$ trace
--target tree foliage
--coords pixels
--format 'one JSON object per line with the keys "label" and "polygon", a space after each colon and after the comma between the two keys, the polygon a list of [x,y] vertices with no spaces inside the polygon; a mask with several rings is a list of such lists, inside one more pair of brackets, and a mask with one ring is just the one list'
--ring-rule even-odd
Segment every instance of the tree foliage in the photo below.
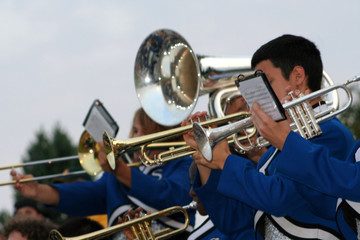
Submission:
{"label": "tree foliage", "polygon": [[[358,122],[360,118],[360,105],[359,101],[354,100],[350,108],[338,117],[344,124],[352,133],[356,141],[360,139],[360,125]],[[360,90],[356,90],[352,89],[352,94],[353,92],[354,99],[360,99]]]}
{"label": "tree foliage", "polygon": [[[29,146],[26,151],[25,157],[21,160],[25,163],[29,162],[62,157],[74,156],[74,160],[54,163],[37,165],[24,167],[23,172],[25,174],[30,174],[34,176],[46,176],[70,171],[82,170],[81,166],[77,158],[77,146],[73,144],[67,133],[63,130],[59,124],[56,125],[50,134],[43,129],[42,128],[35,133],[35,139]],[[60,223],[66,219],[66,215],[57,213],[51,210],[43,208],[46,214],[54,223]],[[76,180],[79,176],[73,177],[44,180],[40,182],[48,184],[59,182],[70,182]],[[15,199],[17,201],[23,198],[19,193],[15,192]],[[86,175],[80,176],[86,179],[90,178]]]}
{"label": "tree foliage", "polygon": [[5,222],[6,222],[11,219],[12,216],[9,211],[5,209],[6,210],[1,210],[0,213],[0,230],[2,230]]}

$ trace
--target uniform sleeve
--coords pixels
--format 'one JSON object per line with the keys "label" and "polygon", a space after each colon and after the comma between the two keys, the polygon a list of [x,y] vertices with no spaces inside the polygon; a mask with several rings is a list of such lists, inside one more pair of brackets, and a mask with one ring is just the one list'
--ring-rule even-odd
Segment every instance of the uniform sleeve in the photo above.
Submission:
{"label": "uniform sleeve", "polygon": [[[268,167],[264,167],[268,158],[269,154],[265,153],[260,160],[258,166],[263,166],[266,174],[258,171],[254,165],[246,159],[234,155],[230,155],[225,164],[218,186],[218,191],[227,196],[243,202],[255,208],[276,216],[284,216],[292,213],[303,205],[307,204],[310,209],[316,211],[316,214],[325,214],[324,218],[333,218],[336,205],[336,198],[322,193],[300,183],[291,180],[278,173],[278,161],[280,157],[289,161],[296,157],[303,156],[302,152],[296,152],[284,146],[282,151],[275,156]],[[348,154],[350,150],[348,145],[355,143],[349,130],[344,127],[339,120],[334,118],[320,125],[323,133],[319,136],[309,140],[322,145],[330,151],[331,156],[339,156]],[[302,149],[307,149],[306,141],[298,135],[297,138],[303,141],[295,141],[293,148]],[[307,167],[307,169],[317,169],[312,167]],[[326,209],[334,209],[327,212]],[[297,134],[292,132],[291,135],[297,135]]]}
{"label": "uniform sleeve", "polygon": [[250,206],[255,209],[277,216],[284,216],[299,208],[304,202],[303,198],[298,194],[296,186],[293,182],[276,174],[268,176],[259,171],[251,161],[236,155],[230,155],[227,159],[222,172],[217,189],[222,194],[230,198],[236,199]]}
{"label": "uniform sleeve", "polygon": [[[358,191],[360,188],[360,163],[354,163],[354,155],[360,146],[360,140],[353,147],[346,161],[331,157],[328,149],[320,145],[314,144],[302,138],[294,133],[290,133],[287,138],[284,147],[284,151],[291,153],[293,156],[290,160],[280,156],[277,166],[277,172],[283,176],[306,185],[324,193],[354,201],[360,201],[360,192]],[[300,141],[304,147],[300,148],[297,146]]]}
{"label": "uniform sleeve", "polygon": [[221,170],[212,170],[209,178],[206,184],[200,187],[200,179],[198,171],[195,176],[193,188],[202,205],[204,206],[211,220],[218,229],[222,232],[230,235],[238,233],[246,233],[254,238],[255,234],[253,228],[254,230],[254,210],[250,207],[236,200],[226,197],[222,195],[217,192],[217,185],[221,174]]}
{"label": "uniform sleeve", "polygon": [[106,213],[106,183],[107,173],[104,173],[102,177],[96,181],[79,181],[72,183],[53,184],[52,187],[56,188],[59,192],[60,199],[58,205],[52,208],[58,211],[68,214],[72,216],[85,216],[90,215],[101,214]]}
{"label": "uniform sleeve", "polygon": [[132,177],[131,184],[131,188],[128,193],[130,195],[140,200],[146,204],[157,209],[162,209],[176,205],[179,206],[183,206],[189,204],[192,200],[189,194],[190,188],[189,169],[192,159],[188,157],[167,163],[158,168],[150,174],[145,174],[137,169],[133,168],[131,170]]}

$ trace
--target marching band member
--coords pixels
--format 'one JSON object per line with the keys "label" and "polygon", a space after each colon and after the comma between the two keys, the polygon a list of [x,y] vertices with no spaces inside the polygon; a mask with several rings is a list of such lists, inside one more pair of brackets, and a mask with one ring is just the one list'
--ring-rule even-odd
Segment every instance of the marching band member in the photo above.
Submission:
{"label": "marching band member", "polygon": [[[246,236],[246,239],[252,239],[254,235],[254,232],[250,225],[245,234],[244,233],[240,234],[226,235],[217,229],[212,221],[208,215],[199,225],[198,227],[191,232],[187,239],[188,240],[202,240],[219,239],[223,240],[242,239]],[[226,115],[242,111],[249,111],[248,107],[243,97],[239,96],[234,96],[227,100],[224,110],[225,115]],[[199,214],[203,216],[207,216],[207,211],[199,200],[192,188],[191,187],[189,194],[193,199],[197,203],[196,208]],[[141,215],[138,214],[139,209],[135,210],[131,210],[127,212],[123,218],[119,218],[119,223],[125,222],[129,219],[137,218]],[[189,169],[189,176],[191,184],[192,185],[196,169],[196,165],[193,161]],[[134,239],[133,233],[128,229],[123,231],[126,236],[128,240]],[[253,158],[257,158],[259,154],[256,150],[252,155]],[[200,118],[204,117],[204,121],[207,116],[205,116],[205,111],[204,114],[198,117]],[[197,119],[193,120],[197,122]],[[147,213],[150,214],[150,212]]]}
{"label": "marching band member", "polygon": [[[307,187],[282,176],[277,173],[277,163],[280,157],[291,159],[294,154],[281,151],[272,145],[261,158],[257,165],[247,159],[231,154],[227,144],[222,142],[213,148],[213,160],[209,163],[202,157],[194,158],[198,166],[203,165],[214,170],[208,171],[202,171],[198,168],[194,184],[194,189],[212,219],[228,216],[213,224],[226,234],[236,230],[240,231],[249,221],[249,216],[253,218],[257,238],[272,239],[343,239],[335,222],[335,208],[337,199]],[[252,59],[252,67],[265,73],[278,98],[283,99],[286,94],[285,87],[289,85],[292,90],[299,89],[302,93],[307,90],[314,91],[320,89],[322,73],[322,64],[320,53],[314,44],[305,38],[289,35],[284,35],[267,43],[257,50]],[[334,118],[321,124],[322,134],[310,140],[327,148],[332,156],[337,158],[348,154],[354,141],[350,131],[343,126],[338,119]],[[315,99],[310,102],[316,112],[321,108],[320,99]],[[253,121],[256,127],[261,129],[261,125]],[[218,205],[227,206],[227,209],[221,209]],[[187,140],[188,145],[194,142]],[[290,124],[285,121],[281,124]],[[254,215],[250,214],[252,208]],[[252,107],[256,109],[256,104]]]}
{"label": "marching band member", "polygon": [[[260,129],[261,133],[265,135],[270,142],[283,152],[294,155],[291,159],[280,156],[277,165],[277,173],[292,180],[329,195],[341,198],[338,201],[336,212],[338,225],[342,234],[344,235],[345,239],[360,239],[360,195],[358,190],[360,189],[360,149],[360,141],[356,142],[346,160],[344,161],[331,157],[329,150],[321,145],[315,144],[302,138],[290,130],[289,127],[275,122],[270,118],[259,108],[255,107],[252,112],[254,121],[258,121],[265,122],[264,127]],[[285,134],[274,135],[272,131],[283,132]]]}
{"label": "marching band member", "polygon": [[[141,166],[138,168],[130,168],[125,162],[120,159],[117,160],[116,168],[113,172],[108,164],[104,150],[99,153],[100,164],[105,172],[99,180],[95,181],[81,181],[73,183],[67,183],[48,185],[40,184],[36,182],[26,183],[18,183],[14,186],[22,195],[33,198],[38,201],[44,203],[58,211],[66,213],[72,216],[84,216],[108,213],[108,225],[111,226],[118,223],[118,217],[125,213],[130,209],[134,209],[140,207],[146,211],[155,212],[176,205],[183,206],[191,202],[191,197],[189,196],[190,184],[188,176],[188,170],[192,161],[191,157],[175,160],[160,166],[150,167]],[[157,124],[147,116],[143,109],[139,109],[136,113],[134,117],[131,133],[131,137],[135,137],[153,133],[159,131],[165,130],[166,128]],[[154,226],[154,230],[161,229],[165,227],[177,228],[179,226],[183,226],[183,219],[174,217],[174,218],[159,219]],[[195,211],[189,211],[190,222],[189,231],[190,233],[195,220]],[[12,174],[14,179],[18,180],[27,176],[17,176],[13,170]],[[149,157],[152,157],[155,152],[161,150],[153,150]],[[182,240],[184,236],[179,235],[178,238]]]}

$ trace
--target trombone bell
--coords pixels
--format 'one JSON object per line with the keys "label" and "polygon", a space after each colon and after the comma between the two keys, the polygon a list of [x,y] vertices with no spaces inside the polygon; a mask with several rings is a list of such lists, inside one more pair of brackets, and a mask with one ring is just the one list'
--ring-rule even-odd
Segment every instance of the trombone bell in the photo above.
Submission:
{"label": "trombone bell", "polygon": [[91,176],[95,176],[101,172],[102,172],[102,169],[99,162],[98,155],[100,148],[99,146],[91,135],[86,131],[84,131],[80,138],[79,144],[78,147],[78,153],[79,161],[83,169]]}

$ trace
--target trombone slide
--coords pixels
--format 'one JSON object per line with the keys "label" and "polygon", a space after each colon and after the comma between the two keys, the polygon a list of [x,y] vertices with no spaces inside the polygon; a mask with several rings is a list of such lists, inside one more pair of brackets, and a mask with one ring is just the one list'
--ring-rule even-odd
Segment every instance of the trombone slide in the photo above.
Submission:
{"label": "trombone slide", "polygon": [[29,162],[17,164],[4,166],[0,166],[0,171],[3,170],[16,168],[23,167],[38,165],[45,164],[51,164],[57,162],[67,161],[76,160],[78,159],[78,156],[76,155],[72,156],[71,156],[56,158],[44,160],[41,160]]}
{"label": "trombone slide", "polygon": [[13,185],[17,183],[24,183],[36,181],[45,180],[62,177],[67,177],[77,175],[81,175],[86,174],[88,173],[84,170],[78,170],[80,171],[75,171],[71,172],[54,174],[43,176],[34,177],[21,179],[17,181],[18,180],[13,180],[5,182],[1,182],[0,185],[1,186],[9,185]]}

